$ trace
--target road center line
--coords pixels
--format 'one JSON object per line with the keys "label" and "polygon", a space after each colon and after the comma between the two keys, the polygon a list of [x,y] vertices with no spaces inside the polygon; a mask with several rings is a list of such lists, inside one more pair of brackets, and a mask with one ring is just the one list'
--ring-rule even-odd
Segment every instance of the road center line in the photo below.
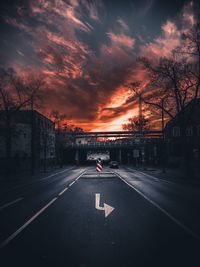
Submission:
{"label": "road center line", "polygon": [[7,207],[12,205],[22,200],[23,200],[23,198],[19,198],[15,200],[5,204],[4,205],[0,207],[0,211]]}
{"label": "road center line", "polygon": [[[1,243],[0,244],[0,249],[4,247],[8,244],[19,234],[33,221],[45,210],[52,204],[57,200],[57,197],[54,198],[46,205],[41,209],[26,222],[5,240]],[[77,181],[86,171],[86,170],[80,174],[76,179],[76,180],[71,183],[69,186],[70,186],[75,183],[75,181]],[[65,191],[69,188],[65,188],[65,189],[58,194],[60,195],[64,193],[63,191]]]}
{"label": "road center line", "polygon": [[2,248],[9,244],[15,237],[19,234],[33,221],[45,210],[54,202],[57,200],[57,197],[54,198],[46,205],[41,209],[27,221],[16,231],[0,244],[0,248]]}
{"label": "road center line", "polygon": [[69,189],[69,187],[70,187],[83,175],[85,175],[83,174],[87,171],[85,171],[79,175],[74,181],[70,183],[68,187],[65,188],[57,195],[61,196],[65,191]]}
{"label": "road center line", "polygon": [[60,196],[69,188],[67,187],[59,193],[59,197]]}
{"label": "road center line", "polygon": [[200,236],[182,223],[177,219],[169,213],[158,204],[152,200],[139,190],[133,186],[134,185],[128,183],[121,175],[116,172],[114,172],[120,179],[133,189],[144,198],[149,202],[163,213],[168,217],[180,227],[185,231],[196,239],[200,240]]}
{"label": "road center line", "polygon": [[69,184],[69,188],[70,187],[76,182],[74,180],[73,182]]}

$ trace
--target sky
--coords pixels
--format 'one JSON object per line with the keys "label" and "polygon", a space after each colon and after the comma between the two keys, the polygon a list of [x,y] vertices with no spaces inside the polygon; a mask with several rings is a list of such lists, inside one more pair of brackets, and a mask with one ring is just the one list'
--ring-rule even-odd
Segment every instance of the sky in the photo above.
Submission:
{"label": "sky", "polygon": [[52,110],[56,110],[66,114],[68,123],[81,127],[85,130],[90,131],[120,130],[129,117],[137,115],[138,111],[138,105],[129,84],[137,80],[145,80],[145,75],[142,70],[137,68],[136,57],[143,56],[154,58],[158,58],[169,55],[172,50],[180,43],[181,32],[191,27],[195,22],[195,11],[198,6],[198,1],[171,0],[165,1],[153,0],[52,0],[0,0],[0,35],[1,39],[0,46],[0,66],[6,68],[14,68],[19,75],[32,73],[44,75],[46,86],[44,98],[44,105],[41,112],[47,114]]}

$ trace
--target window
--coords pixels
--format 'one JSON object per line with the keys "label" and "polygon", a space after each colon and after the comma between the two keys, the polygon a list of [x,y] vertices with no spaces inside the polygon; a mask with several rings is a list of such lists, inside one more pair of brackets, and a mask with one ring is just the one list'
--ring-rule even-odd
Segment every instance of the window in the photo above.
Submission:
{"label": "window", "polygon": [[172,134],[175,138],[176,137],[180,136],[180,127],[178,126],[176,126],[172,128]]}
{"label": "window", "polygon": [[193,128],[194,127],[190,126],[188,128],[187,126],[186,132],[186,136],[193,136]]}

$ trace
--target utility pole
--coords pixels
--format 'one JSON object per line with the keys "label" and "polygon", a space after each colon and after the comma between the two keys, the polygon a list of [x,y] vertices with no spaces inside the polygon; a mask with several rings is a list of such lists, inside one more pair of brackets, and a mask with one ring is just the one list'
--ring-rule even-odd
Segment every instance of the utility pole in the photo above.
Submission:
{"label": "utility pole", "polygon": [[[138,95],[139,99],[139,130],[141,133],[142,134],[143,127],[142,122],[143,118],[142,109],[142,100],[141,93]],[[141,151],[141,156],[143,169],[145,169],[145,148],[146,147],[142,146]]]}
{"label": "utility pole", "polygon": [[44,153],[44,172],[46,172],[47,168],[47,139],[48,135],[47,130],[46,128],[45,131],[43,134],[43,139]]}
{"label": "utility pole", "polygon": [[35,150],[34,134],[35,133],[34,130],[34,109],[33,96],[31,99],[31,174],[34,175],[35,171],[35,153],[34,148]]}
{"label": "utility pole", "polygon": [[165,161],[166,152],[165,151],[165,142],[164,127],[164,99],[161,100],[162,114],[162,172],[164,173],[166,172]]}
{"label": "utility pole", "polygon": [[142,113],[142,98],[140,93],[139,96],[139,130],[142,131],[143,130],[142,121],[143,114]]}

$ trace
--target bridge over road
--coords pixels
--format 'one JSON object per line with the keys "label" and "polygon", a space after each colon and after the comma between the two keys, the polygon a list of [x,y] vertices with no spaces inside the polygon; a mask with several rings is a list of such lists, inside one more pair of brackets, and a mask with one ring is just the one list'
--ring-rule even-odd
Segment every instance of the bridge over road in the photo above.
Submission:
{"label": "bridge over road", "polygon": [[161,159],[163,140],[163,136],[162,131],[152,131],[120,131],[98,132],[86,132],[70,133],[66,133],[66,144],[64,154],[64,159],[66,163],[71,163],[82,164],[88,162],[88,153],[97,152],[102,153],[106,151],[110,156],[110,160],[116,160],[123,164],[130,163],[135,163],[135,164],[144,162],[147,163],[158,163]]}

